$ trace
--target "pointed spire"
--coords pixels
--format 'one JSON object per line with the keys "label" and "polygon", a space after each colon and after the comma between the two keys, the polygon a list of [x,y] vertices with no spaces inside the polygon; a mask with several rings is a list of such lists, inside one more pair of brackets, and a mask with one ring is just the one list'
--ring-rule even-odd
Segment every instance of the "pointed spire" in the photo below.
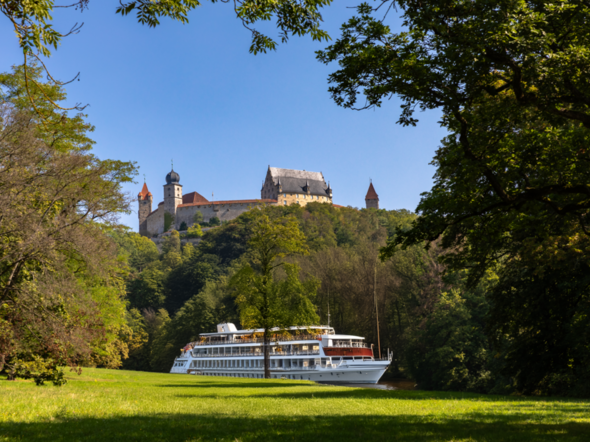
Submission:
{"label": "pointed spire", "polygon": [[138,195],[139,198],[143,200],[152,195],[149,191],[146,183],[144,182],[141,192]]}
{"label": "pointed spire", "polygon": [[370,185],[368,191],[366,195],[365,200],[379,200],[378,193],[377,195],[371,180]]}

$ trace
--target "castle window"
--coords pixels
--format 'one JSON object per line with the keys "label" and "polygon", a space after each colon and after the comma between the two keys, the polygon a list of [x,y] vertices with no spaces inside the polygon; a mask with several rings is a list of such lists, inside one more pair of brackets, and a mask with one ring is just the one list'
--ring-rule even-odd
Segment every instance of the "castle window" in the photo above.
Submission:
{"label": "castle window", "polygon": [[296,197],[299,198],[299,194],[298,193]]}
{"label": "castle window", "polygon": [[284,196],[285,197],[288,195],[285,193]]}
{"label": "castle window", "polygon": [[285,199],[284,201],[284,205],[287,205],[287,201]]}

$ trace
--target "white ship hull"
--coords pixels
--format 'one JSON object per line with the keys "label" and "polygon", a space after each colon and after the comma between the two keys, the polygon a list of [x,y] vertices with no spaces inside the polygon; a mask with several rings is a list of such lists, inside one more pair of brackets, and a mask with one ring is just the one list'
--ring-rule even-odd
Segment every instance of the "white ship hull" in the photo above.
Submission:
{"label": "white ship hull", "polygon": [[[279,334],[273,329],[275,339],[269,343],[270,363],[270,375],[272,379],[284,379],[347,384],[376,384],[390,365],[391,357],[388,351],[387,359],[375,359],[372,348],[365,344],[362,337],[335,334],[332,328],[319,325],[311,335],[306,328],[303,336],[300,327],[290,327],[291,335]],[[181,356],[175,359],[171,373],[210,376],[250,378],[264,378],[264,361],[260,330],[236,330],[233,324],[219,324],[217,333],[203,333],[199,342],[188,344],[183,350]]]}
{"label": "white ship hull", "polygon": [[[327,368],[322,367],[299,370],[282,370],[270,369],[271,379],[308,380],[318,382],[350,384],[376,384],[387,369],[389,365],[389,361],[363,361],[356,364],[342,364],[338,366]],[[171,373],[182,374],[190,374],[208,376],[234,377],[245,378],[264,378],[264,371],[260,369],[249,369],[195,368],[189,368],[191,359],[187,358],[186,363],[181,366],[172,367]]]}

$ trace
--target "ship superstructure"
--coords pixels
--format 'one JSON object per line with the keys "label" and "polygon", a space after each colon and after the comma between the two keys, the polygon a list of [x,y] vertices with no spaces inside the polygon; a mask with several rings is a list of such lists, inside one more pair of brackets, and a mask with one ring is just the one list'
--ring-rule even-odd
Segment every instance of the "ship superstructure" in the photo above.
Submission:
{"label": "ship superstructure", "polygon": [[[269,346],[271,378],[295,379],[334,383],[377,383],[391,362],[391,353],[384,359],[375,358],[372,347],[366,344],[363,337],[336,334],[333,328],[328,326],[310,326],[270,330],[271,338]],[[264,378],[263,329],[237,330],[233,323],[226,323],[217,325],[217,333],[201,333],[199,341],[188,344],[174,362],[171,373],[185,373],[210,376],[257,378]]]}

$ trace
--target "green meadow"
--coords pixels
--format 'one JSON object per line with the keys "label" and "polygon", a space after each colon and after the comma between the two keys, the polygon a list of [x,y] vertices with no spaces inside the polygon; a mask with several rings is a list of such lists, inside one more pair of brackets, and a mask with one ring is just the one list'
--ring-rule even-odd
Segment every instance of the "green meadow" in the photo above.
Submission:
{"label": "green meadow", "polygon": [[389,391],[320,385],[303,381],[244,379],[163,374],[99,369],[84,369],[82,375],[71,374],[67,385],[60,387],[49,385],[38,387],[27,381],[8,382],[0,379],[0,441],[69,441],[74,440],[97,441],[113,440],[136,441],[352,441],[356,440],[403,441],[590,441],[590,400],[488,396],[472,394],[411,391]]}

